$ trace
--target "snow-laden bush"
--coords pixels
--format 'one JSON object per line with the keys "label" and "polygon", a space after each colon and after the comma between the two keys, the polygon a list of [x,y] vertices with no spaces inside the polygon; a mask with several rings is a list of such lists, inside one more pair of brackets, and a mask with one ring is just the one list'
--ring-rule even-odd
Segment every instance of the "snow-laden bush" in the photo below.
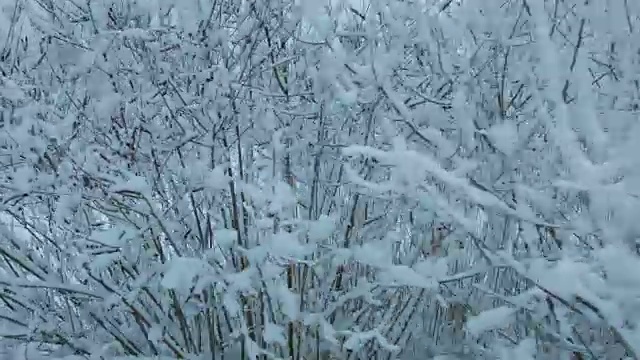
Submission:
{"label": "snow-laden bush", "polygon": [[320,3],[316,1],[168,0],[3,0],[0,27],[0,237],[0,344],[16,359],[382,359],[471,358],[537,359],[638,358],[637,236],[638,190],[637,179],[638,43],[640,5],[626,1],[381,1]]}

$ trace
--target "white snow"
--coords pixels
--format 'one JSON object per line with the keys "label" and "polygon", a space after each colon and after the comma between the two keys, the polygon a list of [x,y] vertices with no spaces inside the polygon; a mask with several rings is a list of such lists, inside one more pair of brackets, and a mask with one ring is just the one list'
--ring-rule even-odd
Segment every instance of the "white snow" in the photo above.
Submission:
{"label": "white snow", "polygon": [[315,221],[311,221],[309,224],[309,228],[308,232],[310,242],[316,242],[325,241],[329,239],[335,230],[335,225],[336,219],[323,214]]}
{"label": "white snow", "polygon": [[508,156],[511,156],[518,147],[519,135],[515,123],[511,120],[506,120],[501,123],[494,125],[487,130],[487,135],[496,148]]}
{"label": "white snow", "polygon": [[215,169],[210,170],[206,180],[206,183],[210,189],[215,190],[227,190],[229,187],[229,180],[230,180],[228,176],[225,172],[226,170],[225,166],[219,165],[214,168]]}
{"label": "white snow", "polygon": [[495,308],[481,312],[479,315],[470,317],[467,322],[466,329],[472,334],[476,336],[484,332],[501,328],[507,325],[510,319],[516,310],[506,306]]}
{"label": "white snow", "polygon": [[237,232],[232,229],[218,229],[214,231],[214,240],[216,245],[223,249],[227,249],[231,248],[234,243],[236,242],[237,238]]}
{"label": "white snow", "polygon": [[151,328],[148,333],[148,340],[155,344],[159,343],[163,336],[163,328],[157,324],[153,324]]}
{"label": "white snow", "polygon": [[200,259],[185,257],[175,257],[168,262],[167,269],[162,277],[161,284],[164,288],[177,290],[181,292],[188,292],[190,288],[194,285],[195,278],[199,276],[215,273],[208,263]]}
{"label": "white snow", "polygon": [[131,175],[126,181],[116,184],[112,185],[109,189],[110,191],[115,193],[122,192],[132,192],[139,193],[144,195],[148,193],[150,189],[149,185],[144,177],[135,175]]}

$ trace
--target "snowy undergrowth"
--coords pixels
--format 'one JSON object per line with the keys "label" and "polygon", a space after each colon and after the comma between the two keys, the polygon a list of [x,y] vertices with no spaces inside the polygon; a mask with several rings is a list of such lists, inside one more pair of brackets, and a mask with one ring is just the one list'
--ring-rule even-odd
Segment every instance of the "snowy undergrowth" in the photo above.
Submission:
{"label": "snowy undergrowth", "polygon": [[328,7],[311,0],[254,2],[238,0],[163,1],[66,1],[5,0],[1,2],[0,43],[0,343],[14,359],[425,359],[637,359],[640,348],[638,286],[634,273],[638,263],[637,117],[640,98],[636,76],[640,6],[630,1],[508,1],[504,3],[461,1],[405,1],[333,2]]}

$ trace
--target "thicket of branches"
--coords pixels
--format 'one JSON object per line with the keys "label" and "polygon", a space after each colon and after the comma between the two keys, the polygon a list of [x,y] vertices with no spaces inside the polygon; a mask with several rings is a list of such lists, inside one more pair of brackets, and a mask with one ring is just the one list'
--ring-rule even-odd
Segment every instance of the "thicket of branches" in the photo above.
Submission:
{"label": "thicket of branches", "polygon": [[440,1],[371,0],[361,4],[279,0],[259,1],[227,0],[3,0],[0,39],[0,343],[17,359],[99,359],[164,357],[182,359],[422,359],[440,356],[453,359],[638,359],[640,355],[640,279],[634,276],[638,262],[640,160],[636,157],[640,98],[640,3],[624,0],[592,1],[570,0]]}

